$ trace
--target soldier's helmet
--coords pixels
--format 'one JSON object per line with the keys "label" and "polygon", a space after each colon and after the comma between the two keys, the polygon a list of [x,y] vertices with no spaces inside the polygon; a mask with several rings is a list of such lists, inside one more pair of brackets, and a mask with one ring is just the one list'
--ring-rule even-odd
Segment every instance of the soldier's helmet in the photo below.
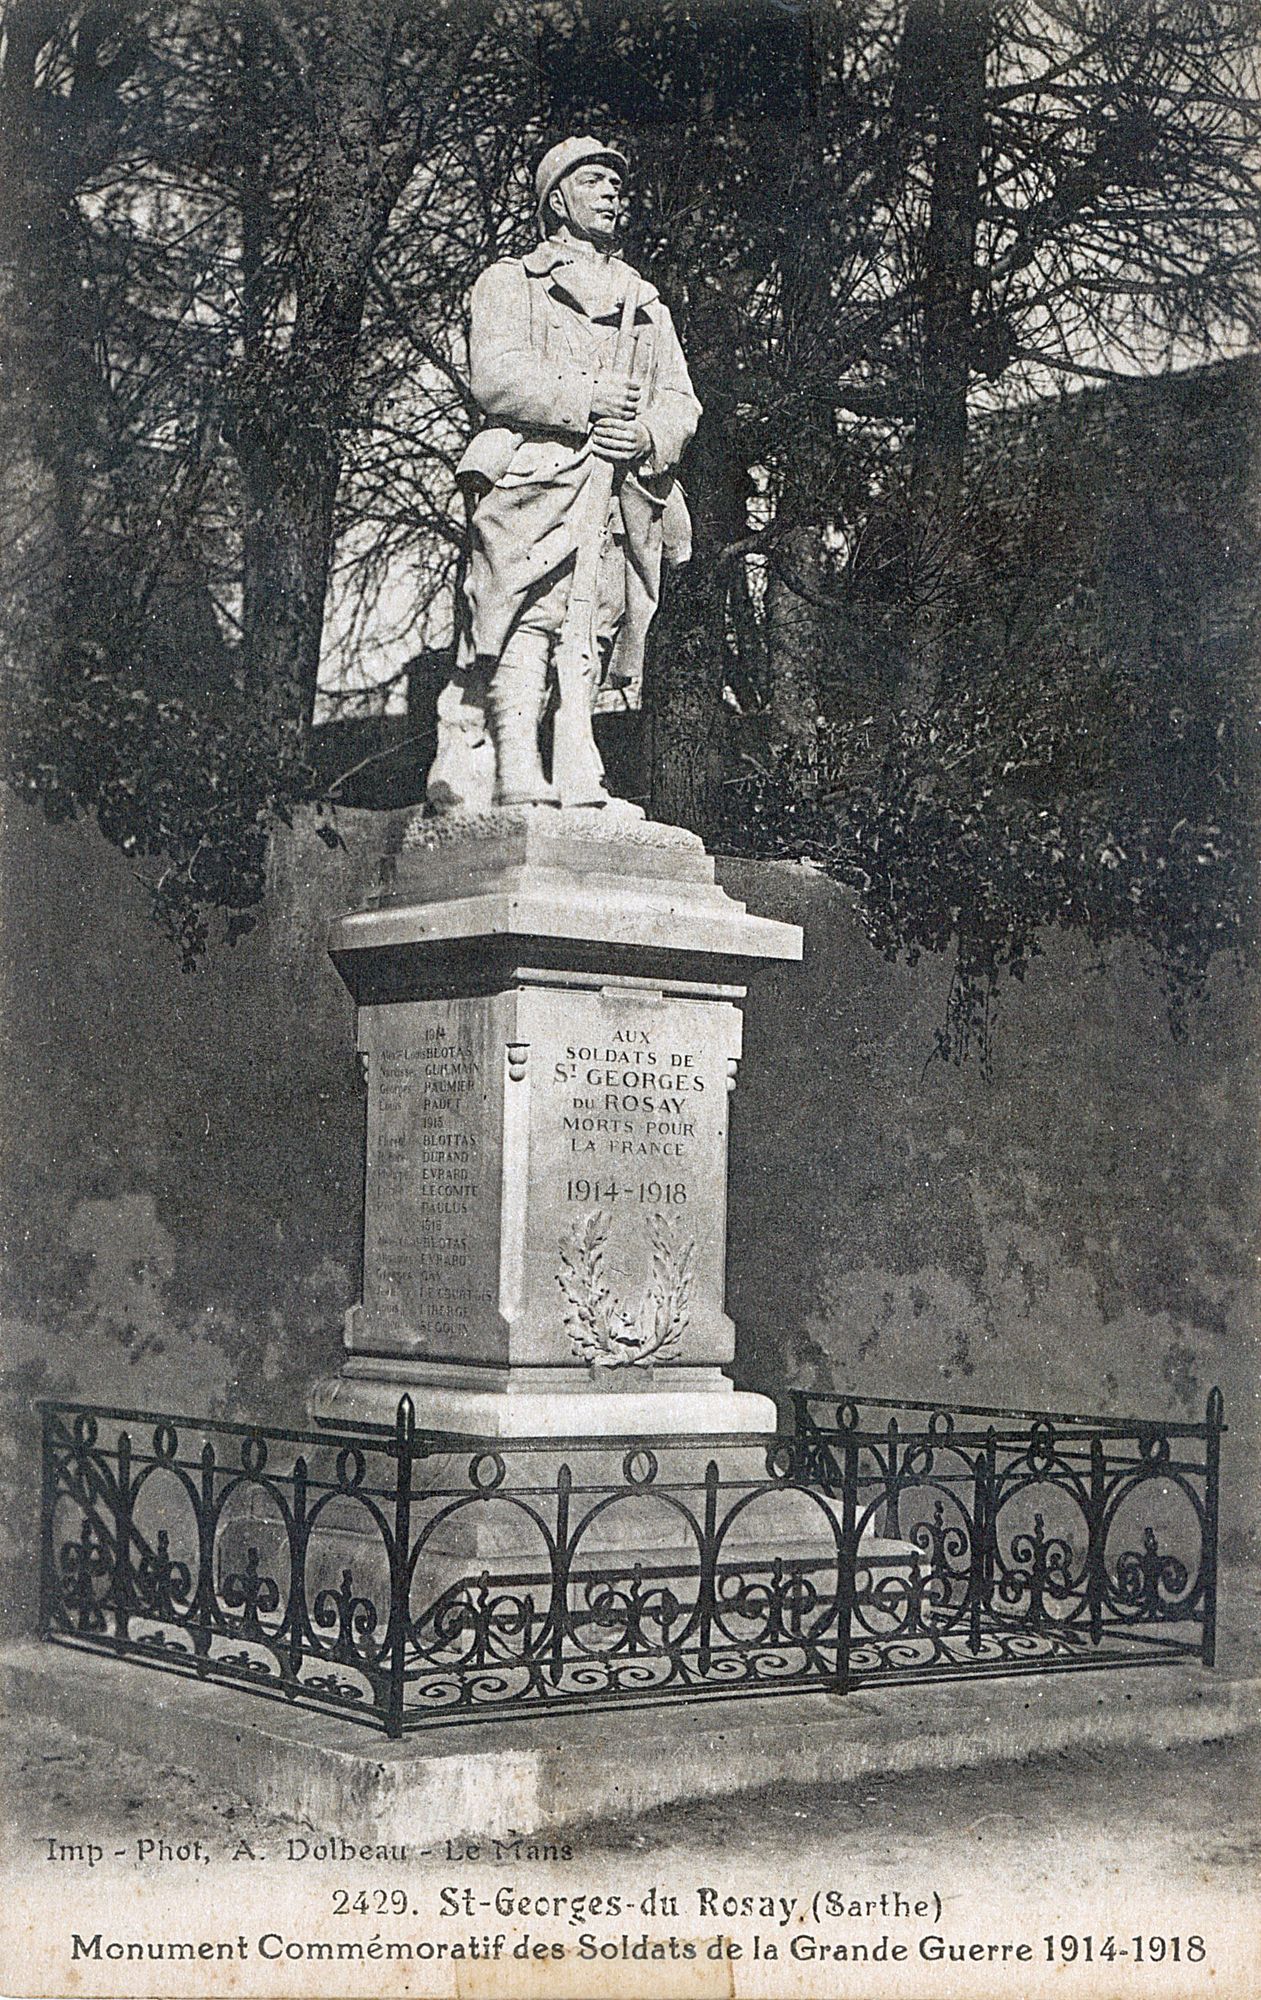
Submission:
{"label": "soldier's helmet", "polygon": [[548,232],[546,208],[549,195],[570,172],[580,165],[596,162],[612,164],[624,174],[629,173],[629,163],[625,155],[616,149],[603,144],[591,135],[564,139],[549,149],[540,160],[535,176],[536,210],[540,232],[545,236]]}

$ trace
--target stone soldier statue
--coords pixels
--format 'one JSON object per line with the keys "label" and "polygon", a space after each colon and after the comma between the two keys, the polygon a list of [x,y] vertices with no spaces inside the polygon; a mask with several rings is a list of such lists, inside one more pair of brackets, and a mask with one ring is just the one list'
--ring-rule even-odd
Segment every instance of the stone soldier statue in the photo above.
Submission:
{"label": "stone soldier statue", "polygon": [[[701,414],[670,317],[653,286],[612,253],[622,205],[624,156],[590,137],[566,139],[546,152],[535,177],[541,242],[527,256],[495,262],[476,280],[471,299],[470,362],[472,391],[487,421],[463,455],[457,474],[469,512],[470,548],[455,672],[439,700],[438,750],[426,784],[429,803],[438,810],[506,805],[602,806],[609,802],[590,720],[600,686],[633,687],[640,680],[646,632],[658,602],[661,564],[688,560],[691,523],[674,473]],[[553,698],[551,777],[545,774],[539,732]]]}

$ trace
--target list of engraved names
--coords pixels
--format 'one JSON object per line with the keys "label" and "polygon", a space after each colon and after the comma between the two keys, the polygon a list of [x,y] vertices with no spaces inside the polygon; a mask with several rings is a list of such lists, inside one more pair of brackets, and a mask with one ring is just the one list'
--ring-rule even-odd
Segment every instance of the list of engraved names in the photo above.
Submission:
{"label": "list of engraved names", "polygon": [[459,1325],[466,1322],[475,1293],[469,1251],[470,1219],[476,1214],[482,1159],[478,1062],[456,1009],[416,1026],[406,1046],[383,1049],[377,1057],[377,1117],[370,1166],[369,1251],[379,1307],[389,1311],[423,1303],[425,1321]]}

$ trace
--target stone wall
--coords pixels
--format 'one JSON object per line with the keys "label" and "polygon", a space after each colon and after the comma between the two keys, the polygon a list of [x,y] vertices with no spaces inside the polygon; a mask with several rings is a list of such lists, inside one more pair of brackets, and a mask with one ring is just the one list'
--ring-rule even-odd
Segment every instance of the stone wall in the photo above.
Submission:
{"label": "stone wall", "polygon": [[[987,1401],[1198,1415],[1214,1380],[1228,1395],[1228,1523],[1238,1539],[1256,1483],[1243,1456],[1257,1407],[1253,1300],[1257,1065],[1246,1044],[1255,995],[1226,973],[1188,1043],[1170,1041],[1158,984],[1124,951],[1099,964],[1060,938],[1004,1001],[992,1080],[931,1059],[949,974],[940,964],[888,965],[871,951],[842,892],[797,867],[724,862],[724,881],[755,910],[806,925],[806,966],[761,975],[747,1011],[745,1060],[733,1108],[729,1305],[740,1331],[738,1379],[774,1394],[790,1382]],[[363,895],[392,824],[388,815],[343,813],[344,852],[332,854],[302,825],[276,849],[263,924],[189,976],[150,923],[143,882],[87,823],[52,831],[27,807],[8,804],[3,828],[5,1373],[12,1417],[2,1444],[8,1602],[28,1611],[36,1502],[32,1399],[41,1392],[182,1411],[301,1420],[306,1385],[337,1362],[341,1310],[357,1295],[363,1108],[356,1077],[350,1002],[322,949],[327,918]]]}
{"label": "stone wall", "polygon": [[805,976],[775,971],[751,1008],[731,1130],[736,1204],[729,1273],[748,1386],[771,1389],[785,1381],[985,1403],[1200,1418],[1208,1388],[1221,1384],[1233,1433],[1223,1461],[1235,1498],[1225,1519],[1237,1530],[1257,1522],[1255,1440],[1261,1408],[1257,1337],[1257,989],[1223,966],[1185,1041],[1170,1036],[1159,977],[1144,970],[1136,948],[1099,953],[1061,933],[1001,1000],[992,1077],[933,1059],[933,1030],[942,1021],[950,973],[942,963],[888,964],[865,944],[843,891],[796,868],[727,863],[726,885],[763,913],[806,925]]}

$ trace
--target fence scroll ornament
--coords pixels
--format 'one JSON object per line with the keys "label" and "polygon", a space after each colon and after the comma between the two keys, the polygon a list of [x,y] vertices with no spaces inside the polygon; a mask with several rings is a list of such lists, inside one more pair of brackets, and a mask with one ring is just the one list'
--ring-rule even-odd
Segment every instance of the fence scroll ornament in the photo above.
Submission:
{"label": "fence scroll ornament", "polygon": [[833,1399],[796,1392],[794,1429],[775,1437],[494,1441],[420,1430],[406,1398],[392,1430],[302,1432],[54,1402],[43,1404],[42,1625],[48,1639],[360,1719],[395,1736],[428,1724],[525,1715],[533,1711],[853,1688],[870,1684],[1214,1660],[1221,1396],[1213,1391],[1201,1424]]}
{"label": "fence scroll ornament", "polygon": [[634,1314],[615,1303],[605,1278],[604,1256],[611,1225],[607,1214],[597,1208],[581,1219],[561,1246],[558,1281],[565,1303],[564,1320],[575,1355],[590,1366],[603,1369],[627,1366],[645,1366],[674,1357],[688,1321],[694,1242],[657,1213],[650,1216],[648,1225],[652,1254],[652,1282]]}

